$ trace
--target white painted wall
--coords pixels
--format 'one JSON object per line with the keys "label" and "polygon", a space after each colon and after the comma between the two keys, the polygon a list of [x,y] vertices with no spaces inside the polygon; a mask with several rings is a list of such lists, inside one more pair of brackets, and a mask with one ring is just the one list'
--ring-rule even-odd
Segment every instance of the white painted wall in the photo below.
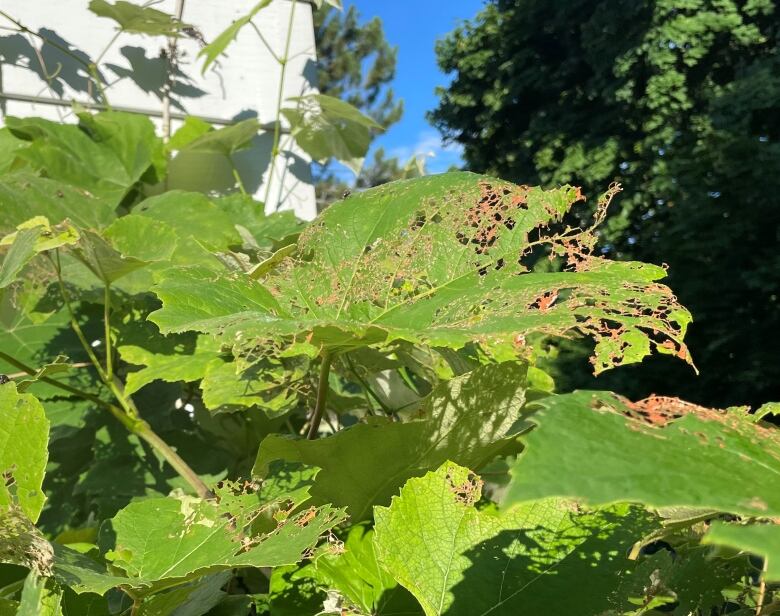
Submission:
{"label": "white painted wall", "polygon": [[[33,30],[94,61],[106,50],[100,62],[102,74],[110,84],[105,93],[113,106],[136,108],[149,114],[160,126],[160,90],[164,81],[164,61],[160,51],[167,45],[165,38],[121,33],[112,44],[116,30],[114,21],[96,16],[87,10],[88,0],[3,0],[2,9]],[[263,125],[274,121],[281,68],[251,26],[246,26],[216,66],[201,76],[200,43],[188,37],[179,39],[181,73],[173,89],[174,112],[199,116],[219,125],[256,115]],[[1,79],[1,115],[29,116],[34,115],[58,120],[75,121],[69,105],[54,105],[17,99],[31,96],[48,101],[92,101],[87,70],[80,64],[33,36],[5,31],[0,33]],[[268,170],[272,133],[259,133],[252,148],[236,155],[236,163],[247,189],[262,200],[269,172],[275,176],[266,210],[294,209],[300,217],[310,219],[316,215],[315,195],[311,179],[310,159],[283,134],[282,145],[291,154],[279,157],[274,170]],[[311,3],[301,0],[294,4],[292,41],[283,98],[312,92],[316,78],[316,57]],[[258,0],[184,0],[183,21],[195,25],[209,43],[236,18],[246,14]],[[232,171],[225,161],[202,158],[172,162],[170,185],[197,190],[217,185],[226,188],[233,184]],[[275,0],[255,17],[255,23],[277,56],[282,56],[293,4],[290,0]],[[176,0],[164,0],[153,7],[174,14]]]}

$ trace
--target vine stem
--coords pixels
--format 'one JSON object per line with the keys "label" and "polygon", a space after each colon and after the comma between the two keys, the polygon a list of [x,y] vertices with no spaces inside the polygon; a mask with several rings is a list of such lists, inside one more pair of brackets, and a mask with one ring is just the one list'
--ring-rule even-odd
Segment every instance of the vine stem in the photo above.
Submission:
{"label": "vine stem", "polygon": [[[166,60],[166,71],[165,82],[162,94],[162,126],[163,140],[166,144],[169,141],[171,133],[171,113],[170,115],[171,101],[170,96],[173,85],[173,71],[176,69],[178,48],[177,41],[175,35],[168,38],[168,50]],[[184,0],[177,0],[175,10],[175,16],[178,21],[182,19],[184,7]]]}
{"label": "vine stem", "polygon": [[[208,499],[213,497],[213,493],[194,470],[177,454],[175,450],[156,434],[148,423],[142,419],[133,401],[126,393],[122,382],[113,374],[109,377],[107,371],[103,369],[87,340],[75,316],[66,287],[62,278],[59,252],[55,252],[57,256],[55,267],[60,290],[70,318],[71,325],[93,364],[105,386],[110,390],[121,407],[121,409],[112,404],[108,403],[108,407],[111,412],[129,431],[148,443],[151,447],[165,459],[168,463],[193,489],[201,498]],[[106,321],[107,334],[110,334],[108,321]],[[107,348],[108,353],[112,350]]]}
{"label": "vine stem", "polygon": [[280,59],[274,55],[281,67],[278,95],[277,94],[276,115],[274,126],[274,133],[268,177],[264,200],[264,206],[268,202],[276,160],[279,153],[279,147],[281,132],[281,113],[284,91],[284,87],[287,65],[290,59],[289,54],[291,43],[294,18],[297,0],[292,0],[286,37],[284,54]]}
{"label": "vine stem", "polygon": [[312,440],[316,438],[324,412],[327,397],[329,377],[333,357],[329,352],[323,353],[319,376],[316,402],[314,412],[310,424],[307,439]]}
{"label": "vine stem", "polygon": [[113,379],[113,364],[112,353],[113,355],[110,327],[110,314],[111,308],[110,285],[105,283],[104,288],[104,332],[106,352],[106,377],[109,381]]}

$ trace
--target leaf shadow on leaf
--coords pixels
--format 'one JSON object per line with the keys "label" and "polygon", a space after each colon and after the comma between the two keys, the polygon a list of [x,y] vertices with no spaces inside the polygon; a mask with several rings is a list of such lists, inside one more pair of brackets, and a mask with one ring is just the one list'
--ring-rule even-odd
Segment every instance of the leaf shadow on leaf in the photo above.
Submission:
{"label": "leaf shadow on leaf", "polygon": [[517,530],[504,530],[468,550],[464,555],[472,563],[465,569],[461,580],[450,590],[452,597],[447,603],[452,607],[441,613],[448,616],[511,615],[519,613],[530,616],[556,614],[596,615],[619,606],[621,580],[635,564],[626,557],[648,517],[636,508],[624,516],[608,510],[573,516],[565,529],[534,527]]}

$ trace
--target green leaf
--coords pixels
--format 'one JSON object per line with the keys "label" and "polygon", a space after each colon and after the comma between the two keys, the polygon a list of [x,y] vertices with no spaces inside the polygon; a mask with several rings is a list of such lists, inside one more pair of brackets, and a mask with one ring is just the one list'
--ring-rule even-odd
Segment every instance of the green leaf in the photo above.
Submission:
{"label": "green leaf", "polygon": [[[524,438],[526,447],[512,470],[512,481],[504,497],[507,504],[551,496],[572,497],[594,505],[623,501],[635,501],[654,507],[694,507],[751,516],[780,516],[780,431],[755,425],[746,414],[704,408],[670,398],[651,398],[640,403],[631,403],[612,394],[583,391],[568,395],[547,397],[539,402],[541,409],[530,418],[538,426]],[[761,478],[755,477],[760,467]]]}
{"label": "green leaf", "polygon": [[646,514],[625,505],[592,512],[582,512],[571,502],[552,500],[536,501],[502,514],[490,509],[480,511],[475,505],[480,498],[481,481],[468,470],[446,462],[441,468],[421,478],[410,479],[389,507],[375,509],[375,547],[380,563],[417,598],[427,615],[476,616],[491,614],[521,614],[525,615],[576,614],[585,616],[605,613],[615,602],[613,595],[635,564],[625,557],[636,538],[653,525]]}
{"label": "green leaf", "polygon": [[116,217],[110,204],[95,198],[86,190],[68,185],[62,182],[39,177],[24,171],[0,176],[0,229],[4,232],[9,232],[34,216],[42,216],[57,225],[66,219],[81,228],[102,228],[111,223]]}
{"label": "green leaf", "polygon": [[270,4],[272,0],[260,0],[250,11],[250,12],[236,20],[215,38],[212,42],[201,49],[197,57],[204,57],[202,69],[202,74],[204,74],[211,64],[222,54],[229,45],[237,36],[240,30],[251,21],[258,12]]}
{"label": "green leaf", "polygon": [[177,616],[201,616],[219,604],[228,595],[221,590],[231,577],[231,572],[227,571],[211,575],[207,575],[191,583],[177,587],[165,592],[155,594],[141,602],[137,611],[137,616],[166,616],[170,614]]}
{"label": "green leaf", "polygon": [[[6,123],[16,136],[30,141],[29,147],[18,151],[18,157],[42,175],[85,189],[113,207],[117,207],[151,168],[161,169],[165,166],[161,140],[156,136],[150,120],[137,114],[121,114],[117,112],[105,112],[94,116],[81,114],[81,125],[61,124],[39,118],[6,118]],[[48,215],[51,221],[60,221]],[[32,211],[25,218],[37,213]]]}
{"label": "green leaf", "polygon": [[337,98],[321,94],[314,94],[287,100],[296,103],[296,108],[285,108],[280,111],[290,124],[292,137],[299,146],[316,161],[323,164],[333,157],[358,175],[372,139],[373,131],[382,131],[382,127],[373,120],[348,103]]}
{"label": "green leaf", "polygon": [[62,595],[62,591],[53,587],[52,581],[40,576],[32,570],[25,579],[19,607],[16,616],[58,616],[62,614],[60,606]]}
{"label": "green leaf", "polygon": [[35,246],[44,230],[41,226],[36,227],[23,229],[17,232],[13,241],[8,251],[0,264],[0,289],[4,288],[13,283],[20,272],[35,254]]}
{"label": "green leaf", "polygon": [[[580,331],[597,339],[594,363],[597,372],[617,365],[639,361],[653,348],[688,357],[682,339],[691,315],[675,301],[669,289],[655,282],[666,274],[663,268],[635,262],[620,263],[586,254],[596,241],[592,231],[554,234],[546,228],[563,217],[579,197],[578,190],[568,187],[549,191],[519,186],[468,173],[453,173],[393,183],[355,195],[330,207],[299,236],[298,251],[281,262],[261,285],[242,275],[215,276],[204,270],[171,270],[155,289],[164,306],[150,317],[165,333],[193,330],[249,341],[254,346],[260,340],[294,338],[315,353],[325,349],[336,351],[401,339],[431,346],[457,348],[474,341],[499,359],[531,354],[524,336],[534,332],[561,336]],[[532,242],[568,256],[570,270],[557,273],[530,273],[521,261],[533,249]]]}
{"label": "green leaf", "polygon": [[187,116],[182,124],[171,137],[166,147],[172,151],[181,150],[196,139],[213,130],[213,128],[210,124],[195,116]]}
{"label": "green leaf", "polygon": [[355,525],[350,529],[344,544],[344,553],[340,555],[329,555],[319,558],[311,567],[313,575],[325,588],[336,590],[361,612],[378,616],[400,614],[410,616],[423,613],[422,609],[413,597],[402,587],[397,584],[393,577],[378,561],[374,545],[374,532],[363,525]]}
{"label": "green leaf", "polygon": [[144,588],[165,580],[186,580],[205,573],[245,566],[260,567],[274,567],[298,562],[306,551],[315,547],[322,535],[345,518],[340,511],[327,506],[286,517],[278,511],[278,526],[270,532],[251,533],[252,524],[265,509],[282,509],[283,499],[276,504],[259,501],[257,495],[249,494],[235,496],[223,491],[218,503],[194,499],[154,498],[132,503],[116,515],[108,527],[101,528],[101,534],[114,541],[114,548],[106,554],[114,567],[125,572],[127,577],[124,583],[133,588]]}
{"label": "green leaf", "polygon": [[780,582],[780,526],[776,524],[752,524],[746,525],[714,521],[703,540],[705,544],[721,545],[755,554],[765,559],[764,579],[768,582]]}
{"label": "green leaf", "polygon": [[382,418],[371,418],[365,423],[343,430],[328,438],[316,440],[295,440],[279,435],[270,435],[261,444],[253,472],[260,477],[267,476],[270,463],[279,459],[320,467],[310,493],[317,503],[333,503],[347,508],[352,520],[359,521],[371,516],[371,506],[388,504],[392,495],[411,477],[418,476],[438,467],[448,458],[477,469],[490,461],[512,441],[508,437],[525,401],[525,367],[512,363],[486,366],[438,386],[424,402],[412,421],[401,423]]}
{"label": "green leaf", "polygon": [[105,0],[91,0],[88,9],[100,17],[110,18],[117,22],[121,30],[131,33],[145,34],[155,36],[179,36],[182,31],[191,28],[191,25],[181,22],[173,16],[150,7],[142,6],[123,0],[118,0],[115,4],[111,4]]}
{"label": "green leaf", "polygon": [[765,418],[769,416],[780,416],[780,402],[768,402],[759,407],[756,411],[753,416],[753,421],[758,421]]}
{"label": "green leaf", "polygon": [[175,233],[171,228],[142,216],[129,215],[118,219],[101,234],[88,230],[81,232],[81,241],[73,253],[105,284],[110,284],[132,272],[156,261],[164,261],[170,259],[174,251],[177,240]]}
{"label": "green leaf", "polygon": [[45,501],[42,484],[48,457],[47,445],[48,441],[49,424],[42,406],[33,395],[17,393],[15,383],[0,384],[0,471],[5,479],[0,485],[0,510],[5,509],[16,502],[33,523],[37,520]]}
{"label": "green leaf", "polygon": [[186,151],[212,153],[221,154],[229,158],[233,153],[249,146],[252,139],[257,133],[260,128],[260,122],[255,118],[250,118],[216,130],[211,130],[190,141],[181,149]]}
{"label": "green leaf", "polygon": [[202,336],[198,340],[197,347],[192,354],[184,353],[182,348],[175,348],[169,353],[156,353],[141,347],[132,345],[122,345],[117,349],[124,361],[130,364],[145,366],[140,370],[129,374],[126,380],[125,392],[131,395],[146,385],[158,379],[168,382],[189,382],[198,380],[204,377],[210,365],[219,355],[219,347],[210,337]]}

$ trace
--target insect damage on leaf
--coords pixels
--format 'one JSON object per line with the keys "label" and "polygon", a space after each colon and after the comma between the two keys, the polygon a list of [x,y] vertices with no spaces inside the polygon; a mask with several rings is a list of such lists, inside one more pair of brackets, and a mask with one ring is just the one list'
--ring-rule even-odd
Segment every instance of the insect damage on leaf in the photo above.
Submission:
{"label": "insect damage on leaf", "polygon": [[[636,262],[616,262],[593,254],[597,228],[619,186],[612,186],[598,202],[592,226],[583,229],[564,224],[572,205],[585,199],[579,189],[568,186],[550,190],[513,184],[468,173],[452,173],[387,184],[358,194],[331,206],[299,236],[296,252],[285,257],[259,283],[233,272],[216,279],[183,269],[163,280],[155,289],[164,306],[150,317],[166,332],[193,329],[233,339],[236,355],[247,356],[258,349],[257,340],[279,339],[283,346],[311,347],[310,355],[327,348],[335,351],[398,340],[456,349],[474,341],[494,356],[527,355],[531,350],[521,343],[530,332],[552,336],[586,335],[597,340],[593,362],[596,373],[618,365],[639,361],[654,350],[688,359],[682,339],[691,317],[667,288],[655,281],[665,276],[664,268]],[[560,260],[564,271],[539,271],[533,266],[543,257]]]}

